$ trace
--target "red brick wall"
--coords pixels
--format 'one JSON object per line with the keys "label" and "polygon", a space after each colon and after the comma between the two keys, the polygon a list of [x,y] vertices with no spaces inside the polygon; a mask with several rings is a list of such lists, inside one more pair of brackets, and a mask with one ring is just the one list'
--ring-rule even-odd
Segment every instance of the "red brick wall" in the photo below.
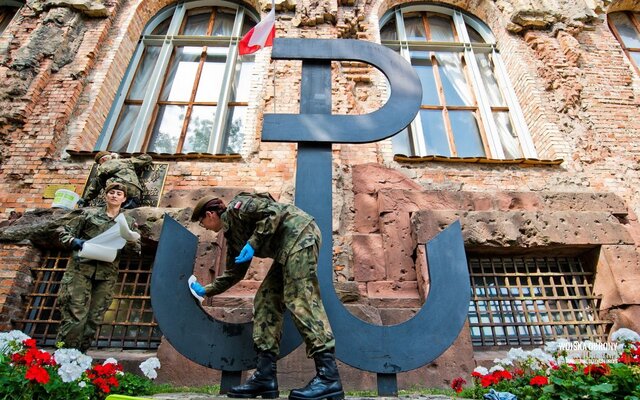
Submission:
{"label": "red brick wall", "polygon": [[32,282],[31,269],[40,263],[40,252],[30,245],[0,244],[0,259],[2,263],[0,267],[0,331],[7,331],[15,328],[11,323],[16,319],[23,317],[25,309],[24,297],[31,291]]}

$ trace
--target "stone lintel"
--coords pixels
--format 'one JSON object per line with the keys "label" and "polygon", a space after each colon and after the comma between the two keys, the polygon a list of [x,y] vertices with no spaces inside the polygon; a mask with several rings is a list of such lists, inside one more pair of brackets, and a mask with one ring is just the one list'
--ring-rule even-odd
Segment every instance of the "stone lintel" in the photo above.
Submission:
{"label": "stone lintel", "polygon": [[492,193],[482,192],[412,191],[401,189],[383,189],[378,192],[378,209],[380,213],[390,212],[396,210],[416,211],[421,210],[500,211],[588,211],[609,212],[616,215],[628,215],[627,206],[621,198],[613,193],[527,192],[500,192]]}
{"label": "stone lintel", "polygon": [[458,219],[461,221],[465,245],[504,248],[526,248],[550,246],[633,245],[633,238],[618,219],[606,212],[574,212],[490,211],[472,212],[450,211],[420,211],[412,214],[412,223],[418,243],[426,243],[439,232]]}

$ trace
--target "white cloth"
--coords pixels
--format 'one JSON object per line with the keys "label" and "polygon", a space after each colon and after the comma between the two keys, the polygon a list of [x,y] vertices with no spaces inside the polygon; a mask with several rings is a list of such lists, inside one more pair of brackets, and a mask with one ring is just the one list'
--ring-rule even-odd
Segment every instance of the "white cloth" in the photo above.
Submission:
{"label": "white cloth", "polygon": [[115,219],[116,223],[106,231],[99,235],[85,242],[81,251],[78,253],[79,257],[108,262],[113,262],[117,255],[117,251],[123,248],[127,241],[136,241],[140,238],[140,234],[130,229],[123,214],[119,214]]}

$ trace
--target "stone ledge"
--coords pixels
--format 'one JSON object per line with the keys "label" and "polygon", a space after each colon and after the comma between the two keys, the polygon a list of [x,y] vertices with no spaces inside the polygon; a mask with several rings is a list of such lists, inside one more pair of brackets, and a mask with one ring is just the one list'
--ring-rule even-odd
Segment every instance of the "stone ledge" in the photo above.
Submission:
{"label": "stone ledge", "polygon": [[526,248],[553,246],[566,246],[623,245],[634,245],[634,240],[618,219],[606,212],[582,212],[562,211],[554,212],[510,211],[465,212],[459,211],[418,211],[411,217],[418,243],[426,243],[455,220],[460,220],[465,244],[471,246],[509,247]]}

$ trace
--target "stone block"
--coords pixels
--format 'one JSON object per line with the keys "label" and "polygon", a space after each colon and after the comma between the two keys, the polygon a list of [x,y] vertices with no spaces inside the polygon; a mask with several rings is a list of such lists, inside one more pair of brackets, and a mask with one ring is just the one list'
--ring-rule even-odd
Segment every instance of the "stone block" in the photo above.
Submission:
{"label": "stone block", "polygon": [[387,326],[396,325],[407,321],[411,319],[420,310],[415,308],[384,308],[379,310],[381,319],[383,325]]}
{"label": "stone block", "polygon": [[373,195],[365,193],[357,193],[354,197],[354,206],[355,210],[354,225],[355,231],[359,233],[374,233],[379,232],[379,216],[378,205],[376,197]]}
{"label": "stone block", "polygon": [[220,321],[230,323],[245,323],[253,321],[253,307],[211,307],[205,306],[204,308],[207,312],[209,314],[217,320]]}
{"label": "stone block", "polygon": [[636,332],[640,332],[640,305],[630,305],[623,308],[612,309],[602,313],[601,318],[614,322],[609,333],[612,333],[622,328],[630,329]]}
{"label": "stone block", "polygon": [[426,249],[424,245],[418,245],[417,247],[416,268],[416,272],[418,289],[421,301],[424,302],[428,295],[430,283],[430,278],[428,268],[428,262],[427,258]]}
{"label": "stone block", "polygon": [[385,259],[381,235],[377,234],[354,234],[352,242],[353,252],[353,270],[355,281],[360,282],[378,281],[386,279]]}
{"label": "stone block", "polygon": [[391,299],[419,299],[419,294],[416,281],[405,282],[383,281],[379,281],[377,282],[370,282],[367,284],[368,294],[368,298]]}
{"label": "stone block", "polygon": [[620,245],[608,246],[602,246],[601,250],[606,260],[612,275],[614,283],[620,296],[621,304],[640,304],[640,290],[637,289],[640,287],[640,255],[637,247],[633,245]]}
{"label": "stone block", "polygon": [[381,216],[381,229],[384,252],[386,267],[386,275],[387,279],[397,281],[416,281],[416,276],[414,258],[414,254],[416,246],[412,230],[410,214],[405,212],[395,212],[385,214]]}
{"label": "stone block", "polygon": [[606,310],[623,304],[621,296],[618,290],[618,286],[617,284],[610,266],[607,261],[607,257],[605,257],[604,251],[600,251],[598,257],[593,289],[593,293],[602,297],[600,304],[600,310]]}
{"label": "stone block", "polygon": [[412,222],[418,243],[425,243],[458,218],[461,222],[464,239],[467,246],[532,248],[546,246],[578,246],[628,244],[632,244],[633,240],[628,232],[615,217],[605,212],[500,212],[419,211],[413,214]]}
{"label": "stone block", "polygon": [[163,337],[160,345],[157,351],[157,356],[159,359],[162,367],[157,370],[158,374],[157,383],[170,383],[175,386],[201,386],[204,382],[215,383],[219,383],[221,378],[221,371],[205,367],[193,362],[177,352],[169,342]]}
{"label": "stone block", "polygon": [[415,182],[399,171],[387,168],[379,164],[371,163],[354,165],[352,171],[353,187],[354,193],[366,193],[373,194],[383,188],[387,189],[392,188],[414,190],[419,191],[423,190],[422,186]]}

